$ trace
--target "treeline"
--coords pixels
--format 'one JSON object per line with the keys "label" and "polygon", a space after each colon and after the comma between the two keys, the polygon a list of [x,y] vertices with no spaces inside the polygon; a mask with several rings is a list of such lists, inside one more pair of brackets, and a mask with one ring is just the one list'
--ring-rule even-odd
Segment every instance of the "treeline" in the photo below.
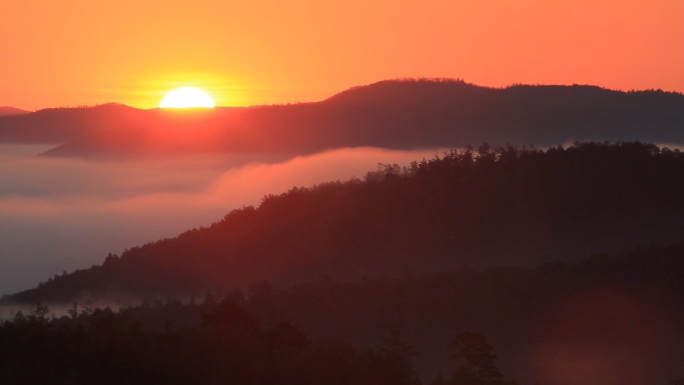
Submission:
{"label": "treeline", "polygon": [[[549,262],[532,269],[498,266],[481,269],[463,268],[417,276],[407,270],[402,276],[344,280],[328,278],[301,282],[282,289],[263,282],[206,295],[201,301],[194,297],[158,300],[121,308],[117,313],[107,309],[95,310],[92,304],[70,306],[64,317],[52,317],[45,305],[5,323],[0,335],[4,363],[17,373],[25,373],[16,360],[28,365],[40,362],[56,363],[61,369],[45,369],[52,373],[80,372],[107,373],[115,372],[112,383],[124,376],[146,375],[145,380],[185,379],[202,370],[195,383],[211,383],[212,365],[239,367],[229,370],[255,382],[280,379],[305,383],[337,383],[325,376],[333,376],[343,383],[363,383],[372,377],[373,383],[440,384],[503,383],[501,372],[524,383],[561,383],[569,377],[586,384],[664,383],[682,375],[680,363],[684,357],[684,335],[680,326],[684,321],[684,243],[649,246],[621,255],[595,255],[580,262]],[[478,367],[496,368],[490,382],[467,382],[462,379],[479,371],[461,355],[458,341],[465,338],[485,350],[491,359]],[[284,348],[272,352],[269,338],[285,341],[298,341],[299,349]],[[220,356],[225,362],[209,359],[218,353],[212,349],[231,352],[244,358]],[[494,346],[502,359],[494,361]],[[284,366],[295,372],[279,372]],[[35,352],[38,361],[29,360]],[[471,335],[463,331],[479,331]]]}
{"label": "treeline", "polygon": [[[229,299],[217,301],[210,296],[202,303],[181,304],[178,300],[152,306],[129,307],[116,313],[108,309],[70,309],[69,314],[59,318],[49,316],[49,308],[40,305],[27,315],[18,312],[13,320],[4,322],[0,327],[0,377],[5,385],[60,384],[132,384],[233,384],[237,385],[306,384],[344,385],[353,384],[419,385],[423,383],[412,366],[411,357],[413,350],[400,336],[394,335],[380,349],[362,349],[345,342],[313,342],[296,326],[288,322],[266,325],[239,304]],[[429,384],[471,384],[512,385],[514,381],[505,379],[496,365],[497,354],[481,333],[461,332],[453,338],[453,370]],[[135,318],[142,316],[166,322],[163,328],[152,328]],[[196,321],[179,324],[166,317],[171,312]]]}
{"label": "treeline", "polygon": [[[449,366],[448,350],[444,342],[462,330],[478,330],[485,334],[501,354],[502,371],[524,383],[560,383],[574,377],[577,383],[597,384],[640,383],[662,383],[682,375],[679,363],[684,359],[684,335],[679,327],[684,320],[684,243],[669,245],[652,245],[621,255],[595,255],[578,263],[558,262],[544,264],[534,269],[494,266],[482,269],[461,268],[423,276],[406,272],[403,276],[343,281],[328,279],[306,282],[282,289],[255,284],[245,293],[251,310],[268,320],[290,319],[300,325],[315,339],[335,338],[369,347],[378,347],[389,331],[396,331],[414,347],[417,353],[413,360],[420,372],[431,376]],[[598,377],[596,371],[609,373]]]}
{"label": "treeline", "polygon": [[102,265],[55,277],[33,289],[10,296],[9,300],[30,303],[41,301],[69,302],[82,297],[125,297],[148,298],[190,295],[267,280],[277,285],[326,276],[345,278],[395,276],[406,271],[422,274],[469,265],[477,268],[494,264],[529,266],[557,260],[578,260],[592,254],[625,252],[654,241],[663,243],[679,241],[684,227],[684,158],[680,151],[640,143],[578,143],[567,148],[559,146],[548,149],[483,146],[456,150],[404,166],[384,165],[361,180],[328,183],[308,188],[294,188],[283,194],[266,196],[258,207],[246,207],[232,211],[220,221],[208,227],[190,230],[172,239],[166,239],[128,250],[120,256],[109,255]]}

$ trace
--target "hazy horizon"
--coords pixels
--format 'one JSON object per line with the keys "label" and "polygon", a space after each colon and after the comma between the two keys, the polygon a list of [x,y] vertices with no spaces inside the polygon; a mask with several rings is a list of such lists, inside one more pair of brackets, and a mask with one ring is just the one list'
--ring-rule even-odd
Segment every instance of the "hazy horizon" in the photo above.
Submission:
{"label": "hazy horizon", "polygon": [[[680,89],[666,89],[646,86],[638,89],[630,88],[614,88],[600,84],[576,82],[572,83],[523,83],[515,81],[501,85],[490,85],[470,82],[468,79],[441,77],[398,77],[396,78],[376,79],[376,80],[361,84],[354,84],[342,89],[334,90],[330,93],[314,100],[291,100],[269,103],[243,104],[245,105],[216,104],[215,107],[198,107],[202,110],[210,110],[216,108],[244,108],[268,106],[282,106],[294,104],[299,104],[316,103],[324,101],[342,92],[356,88],[368,86],[387,81],[424,80],[430,81],[453,80],[463,81],[474,86],[495,89],[504,89],[521,85],[548,87],[562,86],[560,87],[581,86],[597,87],[606,90],[624,92],[647,91],[657,90],[679,94],[684,94],[684,86]],[[142,107],[115,100],[82,104],[78,105],[48,105],[33,109],[27,109],[20,106],[10,105],[1,105],[0,108],[12,108],[22,110],[30,113],[50,109],[57,109],[88,108],[111,104],[117,104],[141,110],[155,110],[182,111],[183,109],[164,107],[156,105]]]}

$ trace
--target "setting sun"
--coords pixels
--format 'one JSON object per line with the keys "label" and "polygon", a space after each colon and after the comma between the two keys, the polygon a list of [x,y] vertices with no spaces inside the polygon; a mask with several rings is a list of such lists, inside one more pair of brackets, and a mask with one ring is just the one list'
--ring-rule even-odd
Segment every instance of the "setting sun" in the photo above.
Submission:
{"label": "setting sun", "polygon": [[211,96],[203,90],[193,87],[181,87],[168,92],[161,101],[159,105],[160,108],[215,108],[215,103]]}

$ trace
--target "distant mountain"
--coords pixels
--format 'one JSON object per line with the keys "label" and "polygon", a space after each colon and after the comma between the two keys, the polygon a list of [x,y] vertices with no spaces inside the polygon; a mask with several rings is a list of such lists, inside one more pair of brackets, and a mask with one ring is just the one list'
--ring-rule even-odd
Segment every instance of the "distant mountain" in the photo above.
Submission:
{"label": "distant mountain", "polygon": [[57,108],[45,109],[26,114],[7,116],[0,116],[0,143],[21,144],[61,144],[85,136],[109,129],[135,126],[146,119],[149,111],[140,110],[120,104],[111,103],[90,107],[68,108]]}
{"label": "distant mountain", "polygon": [[24,110],[17,108],[6,106],[0,106],[0,116],[6,116],[17,115],[26,114],[30,113],[30,111]]}
{"label": "distant mountain", "polygon": [[242,108],[219,108],[207,111],[138,110],[122,106],[101,106],[90,109],[43,111],[10,119],[0,117],[0,142],[49,142],[61,144],[44,155],[57,156],[123,158],[216,152],[301,154],[339,147],[370,146],[398,149],[434,147],[457,147],[485,142],[495,145],[516,144],[548,146],[580,140],[612,141],[633,140],[662,143],[684,143],[684,95],[659,91],[620,92],[589,86],[513,86],[502,89],[481,87],[455,80],[407,80],[381,82],[347,90],[321,102]]}
{"label": "distant mountain", "polygon": [[250,207],[235,210],[207,228],[192,229],[175,238],[157,241],[107,258],[102,265],[58,277],[10,298],[19,302],[70,301],[79,298],[181,296],[267,280],[274,283],[291,283],[318,277],[352,278],[436,272],[461,266],[517,265],[526,266],[557,260],[576,260],[594,253],[622,253],[651,242],[681,241],[684,227],[684,153],[641,143],[598,144],[585,143],[566,148],[556,147],[543,151],[509,147],[494,149],[486,145],[411,164],[406,169],[392,164],[359,180],[324,184],[310,188],[295,188],[281,195],[265,197],[258,208]]}

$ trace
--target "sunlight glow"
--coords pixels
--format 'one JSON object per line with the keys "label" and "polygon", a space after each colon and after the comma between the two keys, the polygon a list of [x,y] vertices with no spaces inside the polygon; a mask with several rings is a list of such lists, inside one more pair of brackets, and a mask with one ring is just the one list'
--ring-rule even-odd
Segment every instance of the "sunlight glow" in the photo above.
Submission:
{"label": "sunlight glow", "polygon": [[202,90],[195,87],[181,87],[168,92],[161,101],[159,105],[160,108],[215,108],[215,102],[209,94]]}

